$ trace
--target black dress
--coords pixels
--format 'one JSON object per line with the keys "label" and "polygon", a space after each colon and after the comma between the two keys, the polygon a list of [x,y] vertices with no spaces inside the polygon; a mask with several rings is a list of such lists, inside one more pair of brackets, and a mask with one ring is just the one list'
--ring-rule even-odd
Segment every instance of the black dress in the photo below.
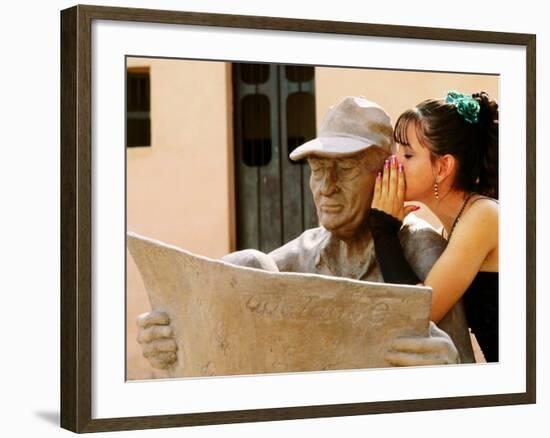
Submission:
{"label": "black dress", "polygon": [[499,282],[498,277],[498,272],[478,272],[472,283],[463,296],[466,315],[468,323],[480,346],[487,362],[498,362],[498,286]]}

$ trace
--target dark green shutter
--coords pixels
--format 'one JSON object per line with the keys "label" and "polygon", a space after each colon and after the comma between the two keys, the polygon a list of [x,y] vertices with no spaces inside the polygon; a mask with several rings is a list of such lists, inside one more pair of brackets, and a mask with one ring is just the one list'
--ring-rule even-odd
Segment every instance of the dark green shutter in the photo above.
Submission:
{"label": "dark green shutter", "polygon": [[290,151],[304,142],[315,137],[314,67],[234,63],[233,68],[235,159],[237,218],[237,249],[253,248],[268,252],[296,237],[305,229],[317,226],[317,220],[309,185],[309,167],[306,162],[294,163],[288,157]]}

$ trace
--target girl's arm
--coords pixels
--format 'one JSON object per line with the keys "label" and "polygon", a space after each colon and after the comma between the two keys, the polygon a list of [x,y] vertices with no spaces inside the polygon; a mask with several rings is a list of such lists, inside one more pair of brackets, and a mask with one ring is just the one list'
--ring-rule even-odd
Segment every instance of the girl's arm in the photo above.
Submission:
{"label": "girl's arm", "polygon": [[432,288],[432,310],[431,319],[436,322],[442,319],[453,306],[463,295],[481,268],[486,258],[498,245],[498,207],[489,201],[485,202],[474,202],[458,223],[446,248],[429,273],[424,284]]}

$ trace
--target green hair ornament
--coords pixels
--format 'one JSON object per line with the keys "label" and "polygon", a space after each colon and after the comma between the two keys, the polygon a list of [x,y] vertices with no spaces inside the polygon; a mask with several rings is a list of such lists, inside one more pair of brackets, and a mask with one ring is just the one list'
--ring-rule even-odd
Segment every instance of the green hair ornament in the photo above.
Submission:
{"label": "green hair ornament", "polygon": [[452,90],[447,93],[447,95],[444,102],[454,105],[458,113],[469,123],[477,123],[479,120],[480,106],[477,100],[471,96],[463,94],[453,90]]}

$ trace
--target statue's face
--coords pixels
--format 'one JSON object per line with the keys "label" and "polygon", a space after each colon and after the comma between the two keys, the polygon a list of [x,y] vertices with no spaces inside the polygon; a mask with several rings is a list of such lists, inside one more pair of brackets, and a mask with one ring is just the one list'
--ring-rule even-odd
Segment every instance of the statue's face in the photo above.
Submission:
{"label": "statue's face", "polygon": [[343,236],[352,236],[364,222],[371,205],[376,174],[381,168],[386,155],[378,148],[371,148],[350,157],[340,158],[325,158],[314,156],[307,158],[311,169],[310,186],[314,199],[320,224],[328,230]]}

